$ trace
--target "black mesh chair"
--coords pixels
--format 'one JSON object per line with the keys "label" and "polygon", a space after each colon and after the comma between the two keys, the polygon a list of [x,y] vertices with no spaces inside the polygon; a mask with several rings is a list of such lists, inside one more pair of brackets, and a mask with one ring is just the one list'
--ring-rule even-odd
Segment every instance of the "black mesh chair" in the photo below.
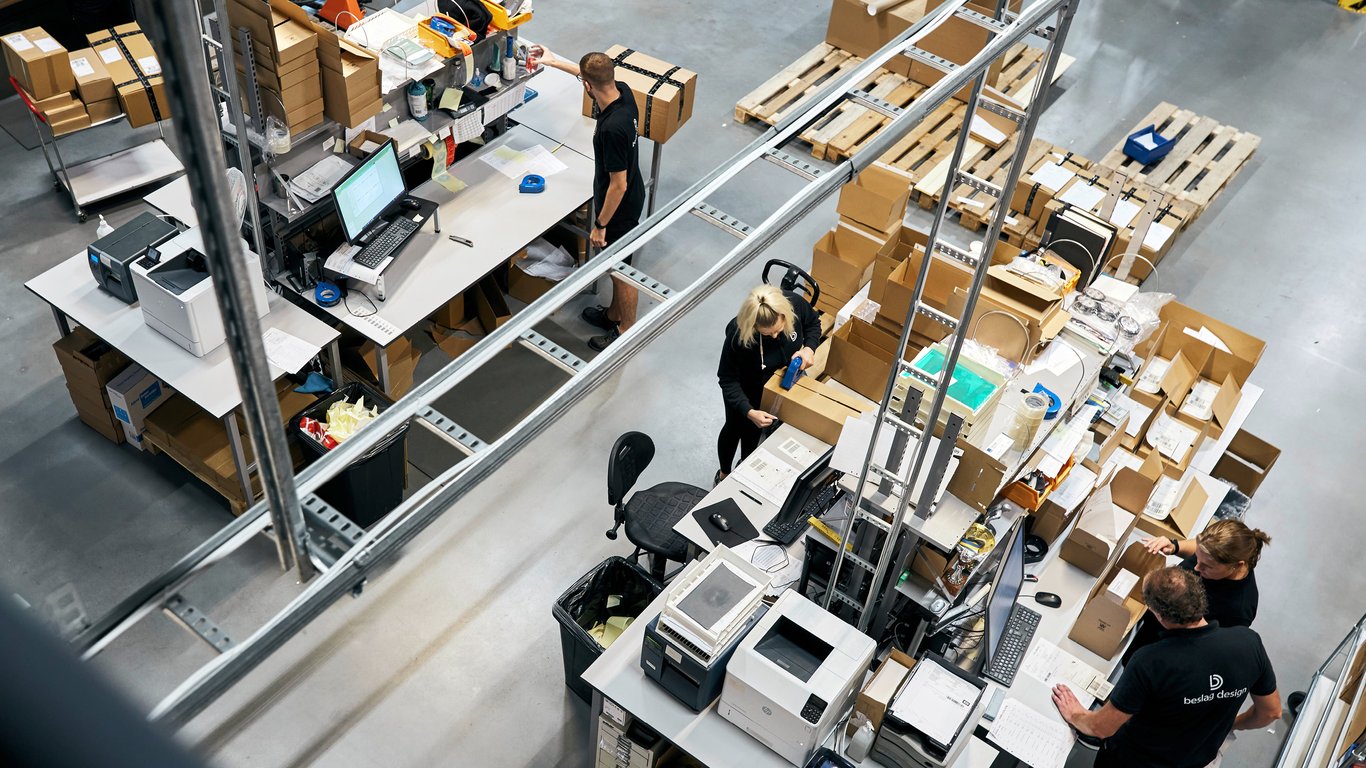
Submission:
{"label": "black mesh chair", "polygon": [[609,539],[616,540],[619,529],[624,523],[628,540],[636,546],[631,559],[638,561],[642,552],[650,554],[650,571],[658,580],[665,581],[666,561],[684,562],[687,556],[688,540],[673,530],[673,526],[694,508],[707,493],[704,489],[684,483],[664,482],[627,496],[639,477],[652,461],[655,451],[653,442],[647,434],[632,431],[625,433],[618,438],[609,457],[608,476],[608,502],[614,506],[614,527],[605,533]]}

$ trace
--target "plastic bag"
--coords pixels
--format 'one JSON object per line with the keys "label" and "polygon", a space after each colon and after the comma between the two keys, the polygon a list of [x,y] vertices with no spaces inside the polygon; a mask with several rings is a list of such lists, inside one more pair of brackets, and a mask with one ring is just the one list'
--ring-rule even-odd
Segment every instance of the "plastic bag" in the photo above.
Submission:
{"label": "plastic bag", "polygon": [[1150,337],[1160,324],[1160,312],[1163,306],[1176,298],[1174,294],[1158,292],[1140,292],[1131,297],[1120,312],[1120,319],[1128,318],[1137,323],[1139,329],[1136,334],[1118,333],[1117,351],[1128,354],[1138,345]]}

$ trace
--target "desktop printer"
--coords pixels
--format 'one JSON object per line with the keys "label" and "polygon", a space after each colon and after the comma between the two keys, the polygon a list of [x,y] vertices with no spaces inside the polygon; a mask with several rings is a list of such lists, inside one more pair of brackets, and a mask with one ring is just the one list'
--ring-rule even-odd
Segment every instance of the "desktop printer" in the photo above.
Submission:
{"label": "desktop printer", "polygon": [[137,302],[137,296],[130,272],[130,265],[136,260],[144,256],[149,248],[157,246],[179,233],[175,226],[150,213],[145,212],[87,246],[88,264],[95,279],[100,288],[128,304]]}
{"label": "desktop printer", "polygon": [[737,647],[728,664],[718,710],[720,714],[796,766],[804,766],[851,707],[877,648],[875,641],[793,590],[785,591]]}
{"label": "desktop printer", "polygon": [[694,711],[701,712],[715,700],[724,682],[726,663],[739,642],[763,613],[762,600],[771,576],[723,546],[719,546],[703,560],[680,575],[670,589],[663,611],[646,625],[640,662],[645,674]]}
{"label": "desktop printer", "polygon": [[[225,330],[203,252],[202,234],[199,228],[192,228],[170,240],[133,264],[131,270],[146,324],[195,355],[203,357],[225,342]],[[268,299],[259,257],[242,243],[253,291],[253,301],[258,317],[268,314]]]}

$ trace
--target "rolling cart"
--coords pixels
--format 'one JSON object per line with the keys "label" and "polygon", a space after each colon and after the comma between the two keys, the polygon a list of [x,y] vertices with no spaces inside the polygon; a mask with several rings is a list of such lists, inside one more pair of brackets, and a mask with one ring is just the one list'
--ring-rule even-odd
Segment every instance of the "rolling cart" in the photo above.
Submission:
{"label": "rolling cart", "polygon": [[[183,166],[164,140],[164,133],[156,140],[67,167],[58,147],[58,136],[53,132],[46,118],[36,107],[14,78],[10,76],[10,83],[28,108],[46,161],[54,177],[54,189],[66,189],[78,219],[83,224],[87,219],[86,206],[176,175],[183,171]],[[120,115],[62,135],[67,136],[121,120],[124,116]]]}

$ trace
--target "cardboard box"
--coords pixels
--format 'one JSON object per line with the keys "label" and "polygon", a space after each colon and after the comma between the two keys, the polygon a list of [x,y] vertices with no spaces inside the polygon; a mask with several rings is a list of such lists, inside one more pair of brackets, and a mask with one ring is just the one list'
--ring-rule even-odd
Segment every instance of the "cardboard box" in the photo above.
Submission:
{"label": "cardboard box", "polygon": [[1064,152],[1054,148],[1035,161],[1018,181],[1011,200],[1010,210],[1037,220],[1043,219],[1045,206],[1055,198],[1075,176],[1090,169],[1093,163],[1085,157],[1069,152]]}
{"label": "cardboard box", "polygon": [[476,287],[476,314],[486,333],[491,333],[503,324],[510,320],[512,315],[497,281],[489,275],[480,280]]}
{"label": "cardboard box", "polygon": [[1059,555],[1065,560],[1093,576],[1099,576],[1105,572],[1136,525],[1155,486],[1155,479],[1127,467],[1121,467],[1107,484],[1093,492],[1084,505],[1076,526],[1063,542]]}
{"label": "cardboard box", "polygon": [[[616,62],[634,67],[616,66],[615,77],[630,87],[634,95],[639,114],[638,129],[639,135],[657,143],[665,143],[691,116],[695,99],[697,74],[636,51],[629,51],[625,46],[615,45],[604,52]],[[596,117],[596,104],[585,91],[582,112],[583,116]],[[643,74],[636,70],[643,70],[651,74]]]}
{"label": "cardboard box", "polygon": [[1249,497],[1253,496],[1271,470],[1281,454],[1280,449],[1244,429],[1239,428],[1210,474],[1232,484]]}
{"label": "cardboard box", "polygon": [[94,124],[121,116],[123,114],[121,106],[117,98],[86,103],[86,111],[90,121]]}
{"label": "cardboard box", "polygon": [[66,380],[67,387],[80,419],[114,442],[123,442],[124,438],[118,421],[114,417],[105,387],[121,371],[130,364],[127,357],[83,327],[77,326],[71,333],[54,343],[53,348]]}
{"label": "cardboard box", "polygon": [[957,469],[950,481],[948,489],[955,497],[980,511],[985,511],[995,499],[1004,481],[1006,468],[1003,464],[969,441],[960,440],[958,445],[962,452]]}
{"label": "cardboard box", "polygon": [[1205,327],[1222,341],[1229,351],[1213,348],[1213,356],[1220,361],[1220,366],[1234,373],[1239,385],[1245,385],[1248,377],[1259,361],[1265,347],[1264,341],[1226,323],[1214,319],[1177,301],[1172,301],[1163,306],[1159,317],[1168,324],[1168,334],[1177,333],[1186,334],[1186,329],[1196,332]]}
{"label": "cardboard box", "polygon": [[88,104],[117,98],[112,77],[101,58],[92,47],[68,53],[69,60],[81,101]]}
{"label": "cardboard box", "polygon": [[[887,709],[916,663],[915,659],[894,648],[890,648],[887,656],[879,664],[874,674],[858,693],[853,711],[863,713],[872,724],[875,731],[880,728]],[[846,728],[846,735],[851,737],[855,730],[855,719],[851,717]]]}
{"label": "cardboard box", "polygon": [[[347,150],[350,155],[363,160],[381,145],[388,141],[389,137],[384,134],[369,130],[363,130],[356,134],[347,145]],[[366,147],[371,143],[377,146],[371,148]]]}
{"label": "cardboard box", "polygon": [[1084,468],[1073,467],[1068,475],[1031,516],[1030,533],[1040,536],[1051,546],[1068,527],[1075,518],[1092,490],[1097,479],[1097,473]]}
{"label": "cardboard box", "polygon": [[133,436],[141,435],[145,426],[145,417],[163,403],[170,393],[170,389],[155,376],[139,365],[133,363],[106,385],[106,391],[115,416],[120,421],[131,427]]}
{"label": "cardboard box", "polygon": [[[319,73],[326,116],[347,127],[353,127],[379,113],[383,106],[378,57],[370,52],[339,37],[333,30],[316,23],[294,3],[274,1],[272,9],[300,26],[306,27],[314,33],[317,44],[317,61],[321,66]],[[285,88],[297,84],[298,75],[290,76],[282,74],[280,87]]]}
{"label": "cardboard box", "polygon": [[87,39],[111,76],[122,109],[132,127],[139,127],[170,118],[169,106],[161,73],[161,66],[151,45],[135,22],[88,34]]}
{"label": "cardboard box", "polygon": [[[852,318],[830,336],[830,350],[825,370],[826,374],[871,400],[878,401],[882,399],[892,368],[894,353],[885,347],[895,348],[898,340],[857,318]],[[884,341],[873,341],[878,336],[883,337]],[[853,333],[856,326],[859,330],[857,334]]]}
{"label": "cardboard box", "polygon": [[[1023,363],[1031,362],[1042,348],[1063,329],[1071,315],[1061,309],[1061,296],[1045,287],[1015,274],[1002,264],[988,267],[988,273],[968,327],[973,339],[994,348],[1004,357]],[[949,307],[950,314],[961,315],[966,301],[966,288],[954,287],[954,298]],[[1016,323],[1005,317],[987,314],[1000,311],[1020,321]]]}
{"label": "cardboard box", "polygon": [[[469,318],[467,311],[466,293],[462,293],[454,298],[432,315],[432,320],[439,326],[447,328],[457,328],[464,324]],[[471,307],[474,302],[470,302]]]}
{"label": "cardboard box", "polygon": [[39,26],[0,37],[0,46],[3,50],[7,70],[23,86],[26,91],[37,99],[44,99],[75,90],[76,84],[66,49]]}
{"label": "cardboard box", "polygon": [[[1203,441],[1208,437],[1209,422],[1193,419],[1179,412],[1175,402],[1168,400],[1163,406],[1159,415],[1155,413],[1152,421],[1143,432],[1143,441],[1135,451],[1139,456],[1146,459],[1150,456],[1156,456],[1162,463],[1165,472],[1175,477],[1179,477],[1185,473]],[[1180,457],[1179,461],[1159,451],[1154,445],[1155,430],[1159,418],[1169,419],[1182,425],[1194,432],[1193,443]]]}
{"label": "cardboard box", "polygon": [[880,48],[926,14],[927,0],[913,0],[880,11],[875,15],[869,15],[867,0],[833,0],[826,33],[825,42],[859,57],[866,57]]}
{"label": "cardboard box", "polygon": [[761,408],[800,430],[832,445],[836,443],[847,417],[856,416],[876,406],[859,397],[849,395],[812,376],[802,376],[790,390],[782,390],[780,385],[782,374],[780,370],[765,385],[761,400]]}
{"label": "cardboard box", "polygon": [[895,246],[895,239],[879,240],[861,231],[840,223],[817,241],[813,249],[812,276],[822,286],[822,293],[829,291],[847,298],[852,298],[871,278],[875,260],[879,254],[890,254]]}
{"label": "cardboard box", "polygon": [[1209,499],[1207,491],[1192,475],[1186,478],[1187,484],[1175,506],[1166,518],[1158,521],[1147,515],[1141,515],[1138,524],[1139,529],[1152,535],[1178,539],[1192,538],[1199,532],[1194,528],[1201,512]]}
{"label": "cardboard box", "polygon": [[[934,31],[921,40],[918,47],[959,65],[964,65],[986,46],[993,35],[988,30],[971,22],[956,16],[950,16]],[[928,86],[936,83],[945,76],[945,72],[911,58],[906,74],[910,79]],[[997,82],[1003,64],[998,58],[990,65],[986,82],[991,83]],[[959,101],[966,102],[971,94],[971,86],[965,86],[953,96]],[[931,0],[925,13],[932,13],[942,4],[942,0]],[[986,11],[986,15],[994,15],[994,3],[991,9]],[[970,8],[982,13],[983,6]]]}
{"label": "cardboard box", "polygon": [[512,257],[509,263],[508,276],[508,295],[525,303],[530,304],[556,286],[557,282],[549,279],[528,274],[519,266],[519,262],[527,257],[527,249],[523,249]]}
{"label": "cardboard box", "polygon": [[[1103,658],[1112,658],[1122,648],[1125,639],[1147,609],[1142,597],[1142,579],[1150,572],[1165,566],[1165,557],[1148,553],[1142,543],[1134,542],[1129,546],[1092,589],[1081,612],[1069,633],[1069,638]],[[1138,576],[1138,582],[1122,596],[1110,592],[1109,585],[1122,570]]]}
{"label": "cardboard box", "polygon": [[863,170],[854,180],[842,186],[836,209],[841,216],[884,233],[892,233],[901,224],[914,180],[907,172],[880,162],[876,162]]}
{"label": "cardboard box", "polygon": [[1119,446],[1126,429],[1130,415],[1126,413],[1117,424],[1112,424],[1102,419],[1092,424],[1089,430],[1093,436],[1093,446],[1087,457],[1083,458],[1082,465],[1093,472],[1099,473]]}
{"label": "cardboard box", "polygon": [[[385,349],[389,367],[389,375],[390,385],[388,395],[396,399],[407,393],[413,386],[416,366],[420,358],[419,354],[406,337],[400,335]],[[366,342],[361,348],[361,355],[367,367],[370,379],[377,384],[379,380],[379,371],[376,347],[373,342]]]}
{"label": "cardboard box", "polygon": [[852,300],[852,296],[847,296],[822,286],[820,294],[813,306],[824,317],[829,317],[833,318]]}
{"label": "cardboard box", "polygon": [[[882,286],[881,299],[878,315],[897,327],[903,325],[914,295],[915,284],[924,259],[924,248],[916,246],[888,277]],[[967,290],[971,285],[972,273],[967,266],[956,261],[935,255],[931,261],[922,295],[925,304],[944,311],[949,311],[954,293],[958,289]],[[927,318],[917,317],[916,322],[924,321],[943,331],[946,336],[948,329]],[[927,332],[932,336],[936,332]]]}

